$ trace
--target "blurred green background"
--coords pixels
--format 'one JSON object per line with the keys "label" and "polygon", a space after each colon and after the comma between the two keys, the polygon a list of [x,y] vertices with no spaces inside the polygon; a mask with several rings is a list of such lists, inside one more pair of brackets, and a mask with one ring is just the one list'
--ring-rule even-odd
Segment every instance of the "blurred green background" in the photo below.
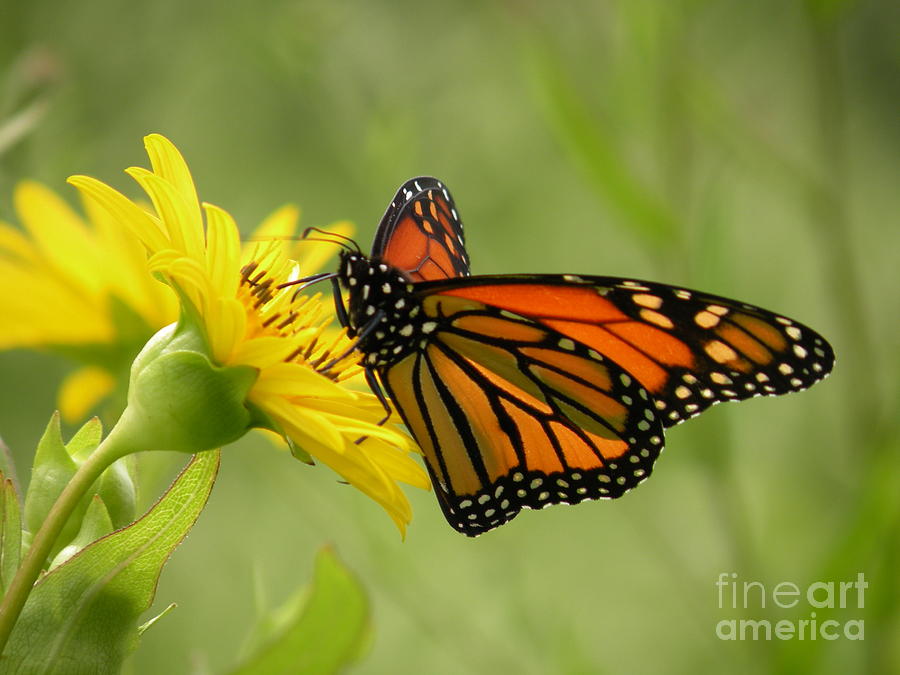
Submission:
{"label": "blurred green background", "polygon": [[[202,197],[229,210],[247,230],[285,201],[301,204],[307,226],[350,218],[367,243],[395,188],[411,175],[436,174],[452,188],[465,223],[474,273],[567,272],[648,278],[739,298],[809,322],[831,340],[839,357],[835,375],[804,394],[719,407],[672,432],[652,480],[621,500],[524,513],[508,526],[471,541],[447,526],[431,493],[409,491],[416,515],[405,543],[379,508],[323,468],[310,469],[254,438],[227,449],[209,507],[163,573],[155,606],[179,605],[149,632],[130,665],[130,673],[224,673],[260,613],[277,605],[310,578],[315,550],[330,542],[372,595],[374,635],[360,673],[699,673],[900,672],[900,442],[898,438],[898,249],[900,5],[863,0],[487,2],[156,2],[2,0],[0,15],[0,219],[16,222],[10,199],[15,182],[32,177],[73,198],[64,177],[85,172],[137,195],[121,169],[146,162],[140,137],[155,130],[170,137],[188,158]],[[868,579],[865,607],[834,610],[834,619],[865,619],[863,641],[720,641],[714,631],[721,618],[809,619],[809,609],[719,609],[715,583],[722,571],[767,584]],[[0,353],[0,433],[17,457],[23,478],[68,364],[54,355]],[[165,483],[157,481],[141,495],[146,506]],[[185,458],[164,456],[168,472]]]}

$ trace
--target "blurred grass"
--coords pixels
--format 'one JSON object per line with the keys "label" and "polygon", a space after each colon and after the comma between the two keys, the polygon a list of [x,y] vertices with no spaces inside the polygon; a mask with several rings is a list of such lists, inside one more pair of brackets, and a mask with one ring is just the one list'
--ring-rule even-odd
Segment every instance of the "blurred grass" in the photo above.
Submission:
{"label": "blurred grass", "polygon": [[[728,662],[730,672],[880,673],[900,670],[897,566],[900,550],[897,317],[898,167],[896,5],[884,2],[706,0],[458,3],[273,2],[255,5],[159,2],[136,6],[101,0],[69,7],[49,0],[12,0],[0,7],[0,141],[0,218],[14,220],[9,200],[15,180],[40,178],[63,193],[65,176],[83,171],[130,190],[121,168],[144,161],[140,136],[156,130],[172,138],[187,156],[203,198],[227,208],[248,229],[285,200],[301,204],[306,225],[352,218],[366,243],[395,187],[412,174],[434,173],[451,185],[465,222],[474,272],[562,271],[629,276],[699,287],[785,312],[820,329],[835,345],[839,363],[832,378],[803,395],[718,408],[672,433],[653,480],[621,501],[524,514],[494,534],[469,542],[447,527],[430,494],[411,494],[417,518],[404,544],[378,510],[323,469],[310,469],[250,439],[228,449],[210,505],[163,575],[157,605],[180,605],[147,633],[131,672],[220,672],[233,663],[261,603],[275,607],[310,576],[315,550],[330,541],[372,594],[375,641],[359,672],[491,673],[704,672]],[[738,616],[717,609],[714,581],[723,570],[768,583],[868,578],[866,641],[725,643],[715,639],[715,621]],[[15,452],[22,477],[66,364],[48,356],[0,353],[0,434]],[[162,455],[144,460],[146,470],[167,475],[176,460]],[[267,599],[255,601],[254,574]]]}

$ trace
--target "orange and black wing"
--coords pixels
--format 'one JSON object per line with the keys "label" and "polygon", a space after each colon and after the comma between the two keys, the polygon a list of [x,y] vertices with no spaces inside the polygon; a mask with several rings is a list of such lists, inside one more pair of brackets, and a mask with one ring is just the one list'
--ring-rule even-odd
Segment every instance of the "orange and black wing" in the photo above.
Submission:
{"label": "orange and black wing", "polygon": [[663,445],[663,422],[647,390],[616,363],[559,332],[522,316],[511,316],[485,304],[439,294],[424,299],[423,311],[439,325],[423,348],[380,372],[384,385],[424,453],[439,502],[449,523],[457,530],[473,537],[508,521],[523,508],[539,508],[558,503],[574,504],[587,499],[616,498],[648,477]]}
{"label": "orange and black wing", "polygon": [[387,209],[376,232],[371,257],[389,264],[402,271],[413,281],[439,280],[469,275],[469,260],[464,243],[463,226],[450,193],[440,180],[430,177],[419,177],[410,180],[400,187]]}
{"label": "orange and black wing", "polygon": [[778,395],[805,389],[826,376],[833,367],[834,353],[825,338],[801,323],[750,304],[692,290],[656,283],[609,277],[562,275],[481,276],[419,286],[439,315],[442,302],[452,300],[455,308],[460,300],[489,308],[496,315],[531,321],[566,338],[562,350],[572,345],[602,357],[639,381],[647,391],[667,428],[696,415],[714,403],[757,396]]}

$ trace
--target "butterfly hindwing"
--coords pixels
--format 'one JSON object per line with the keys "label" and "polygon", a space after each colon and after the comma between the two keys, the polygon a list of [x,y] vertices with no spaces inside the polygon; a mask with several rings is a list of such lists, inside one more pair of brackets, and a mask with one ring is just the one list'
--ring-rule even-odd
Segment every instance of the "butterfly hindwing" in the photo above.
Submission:
{"label": "butterfly hindwing", "polygon": [[377,230],[371,256],[400,270],[412,281],[424,281],[469,275],[469,260],[464,243],[463,227],[451,195],[440,180],[430,177],[419,177],[410,180],[400,187],[387,209]]}
{"label": "butterfly hindwing", "polygon": [[382,371],[386,388],[423,449],[439,501],[451,526],[469,535],[477,535],[512,519],[522,508],[541,508],[552,504],[618,497],[648,476],[663,444],[663,424],[645,388],[612,362],[552,330],[523,318],[498,317],[492,309],[475,303],[444,298],[438,304],[424,304],[426,314],[440,320],[429,346]]}

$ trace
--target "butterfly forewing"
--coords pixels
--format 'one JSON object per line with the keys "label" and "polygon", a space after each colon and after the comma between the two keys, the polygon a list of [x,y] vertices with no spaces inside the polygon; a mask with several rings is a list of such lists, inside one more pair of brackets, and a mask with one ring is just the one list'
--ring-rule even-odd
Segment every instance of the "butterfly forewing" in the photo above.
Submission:
{"label": "butterfly forewing", "polygon": [[419,177],[410,180],[400,187],[385,213],[377,231],[371,257],[381,260],[402,271],[413,281],[423,281],[465,276],[469,275],[469,260],[464,244],[463,226],[450,193],[440,180],[430,177]]}
{"label": "butterfly forewing", "polygon": [[517,276],[472,277],[450,286],[426,285],[419,290],[435,297],[449,297],[484,302],[496,311],[529,318],[608,358],[641,382],[651,394],[668,427],[693,416],[717,402],[767,395],[777,395],[805,389],[829,374],[835,358],[830,346],[818,333],[798,322],[745,303],[664,284],[607,277],[560,275]]}
{"label": "butterfly forewing", "polygon": [[522,509],[619,496],[648,476],[663,444],[663,424],[646,390],[620,367],[554,331],[527,320],[500,317],[488,306],[446,298],[423,304],[426,314],[441,323],[428,347],[385,370],[385,385],[423,449],[439,501],[452,527],[469,535],[479,534],[508,521]]}

